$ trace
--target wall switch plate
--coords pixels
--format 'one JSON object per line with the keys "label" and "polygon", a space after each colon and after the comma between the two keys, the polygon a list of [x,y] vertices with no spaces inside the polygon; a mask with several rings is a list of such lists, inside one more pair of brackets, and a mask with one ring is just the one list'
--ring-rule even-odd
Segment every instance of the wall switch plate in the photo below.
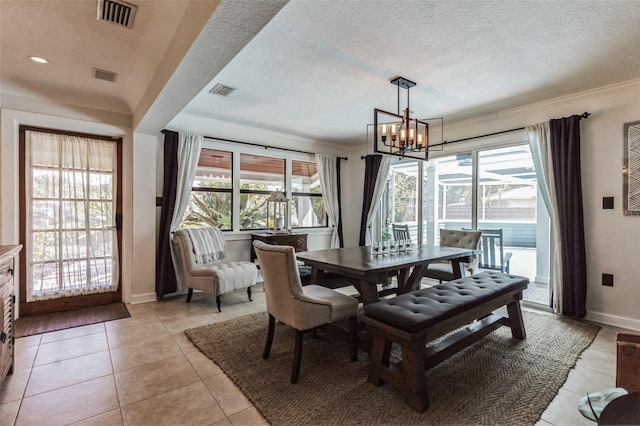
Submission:
{"label": "wall switch plate", "polygon": [[602,285],[604,286],[608,286],[613,287],[614,284],[613,279],[613,274],[609,274],[603,273],[602,276]]}
{"label": "wall switch plate", "polygon": [[614,197],[603,197],[603,203],[602,208],[605,209],[614,209]]}

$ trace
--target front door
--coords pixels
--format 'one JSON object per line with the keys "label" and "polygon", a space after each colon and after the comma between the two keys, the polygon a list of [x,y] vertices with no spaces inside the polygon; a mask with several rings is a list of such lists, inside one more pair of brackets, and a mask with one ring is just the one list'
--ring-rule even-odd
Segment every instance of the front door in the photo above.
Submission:
{"label": "front door", "polygon": [[19,307],[21,315],[58,311],[99,305],[121,301],[119,259],[121,237],[116,225],[121,212],[120,169],[121,139],[22,126],[20,130],[20,224],[20,239],[25,248],[21,258]]}

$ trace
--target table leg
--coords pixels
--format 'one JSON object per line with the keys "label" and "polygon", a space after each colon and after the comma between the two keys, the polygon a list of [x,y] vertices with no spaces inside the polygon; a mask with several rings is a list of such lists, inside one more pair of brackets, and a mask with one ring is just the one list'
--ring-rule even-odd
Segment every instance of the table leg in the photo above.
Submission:
{"label": "table leg", "polygon": [[[402,283],[398,280],[398,294],[402,294],[419,288],[423,273],[426,268],[426,264],[414,266],[408,278]],[[407,269],[401,270],[401,274],[406,275],[408,271],[408,267]]]}
{"label": "table leg", "polygon": [[463,260],[465,259],[461,259],[457,258],[459,259],[453,259],[451,260],[452,270],[454,277],[454,279],[462,278],[464,275],[464,269]]}
{"label": "table leg", "polygon": [[363,305],[368,305],[368,304],[377,302],[379,299],[376,283],[371,282],[363,280],[359,280],[357,288],[360,293],[362,297],[362,301]]}
{"label": "table leg", "polygon": [[317,266],[312,266],[311,270],[310,283],[313,284],[317,285],[318,283],[318,274],[319,272]]}

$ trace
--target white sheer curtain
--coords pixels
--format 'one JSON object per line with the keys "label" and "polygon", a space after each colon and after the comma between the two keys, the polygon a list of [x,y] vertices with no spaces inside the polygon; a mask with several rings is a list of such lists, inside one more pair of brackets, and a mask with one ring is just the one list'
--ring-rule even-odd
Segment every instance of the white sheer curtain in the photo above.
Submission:
{"label": "white sheer curtain", "polygon": [[549,123],[547,122],[525,127],[528,137],[533,161],[537,176],[538,184],[542,197],[550,217],[551,227],[551,233],[550,237],[551,245],[551,250],[550,257],[552,261],[551,265],[552,297],[553,308],[555,312],[560,312],[562,304],[562,266],[560,253],[562,249],[558,231],[559,227],[557,198],[555,186],[554,173],[550,147],[550,132]]}
{"label": "white sheer curtain", "polygon": [[26,228],[27,286],[26,298],[27,302],[81,295],[116,291],[119,283],[119,267],[116,223],[117,165],[117,143],[113,141],[34,131],[25,131],[26,172],[25,179],[25,193],[27,208],[25,224]]}
{"label": "white sheer curtain", "polygon": [[382,155],[382,157],[378,173],[376,179],[373,196],[369,210],[367,214],[365,242],[366,246],[372,244],[372,236],[371,225],[375,215],[379,207],[387,178],[389,173],[391,162],[391,157],[388,155]]}
{"label": "white sheer curtain", "polygon": [[328,217],[328,226],[332,227],[332,232],[330,244],[330,248],[339,248],[340,244],[338,231],[339,217],[338,183],[337,168],[338,157],[334,156],[320,154],[316,154],[315,157],[321,186],[325,209]]}
{"label": "white sheer curtain", "polygon": [[[194,179],[196,172],[203,140],[203,136],[184,132],[179,132],[178,151],[178,166],[175,207],[171,222],[170,231],[171,239],[181,222],[189,201]],[[171,241],[171,248],[172,258],[176,272],[176,276],[179,289],[183,288],[183,268],[180,261],[180,256],[177,246]]]}

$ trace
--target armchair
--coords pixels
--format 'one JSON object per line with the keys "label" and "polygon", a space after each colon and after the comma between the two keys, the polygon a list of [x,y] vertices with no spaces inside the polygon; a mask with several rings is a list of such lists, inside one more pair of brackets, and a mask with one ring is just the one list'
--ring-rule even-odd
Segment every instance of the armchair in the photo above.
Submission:
{"label": "armchair", "polygon": [[187,303],[191,301],[194,288],[199,290],[216,295],[218,311],[221,312],[221,295],[238,289],[247,288],[247,295],[251,302],[251,286],[255,285],[257,278],[257,267],[251,262],[242,261],[234,262],[228,260],[226,243],[222,233],[218,228],[210,227],[202,227],[178,230],[174,235],[173,240],[178,246],[180,253],[181,268],[185,286],[188,288]]}

